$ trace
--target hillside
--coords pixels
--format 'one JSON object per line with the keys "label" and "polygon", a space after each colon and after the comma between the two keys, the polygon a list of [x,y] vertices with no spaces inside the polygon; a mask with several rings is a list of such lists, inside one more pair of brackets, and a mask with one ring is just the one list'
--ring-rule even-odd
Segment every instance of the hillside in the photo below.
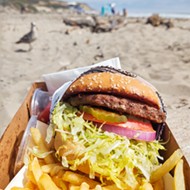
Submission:
{"label": "hillside", "polygon": [[70,8],[74,9],[80,12],[93,10],[86,4],[84,3],[69,3],[65,1],[47,0],[0,0],[0,5],[4,7],[8,7],[14,9],[27,12],[36,12],[45,11],[47,12],[62,9],[70,9]]}

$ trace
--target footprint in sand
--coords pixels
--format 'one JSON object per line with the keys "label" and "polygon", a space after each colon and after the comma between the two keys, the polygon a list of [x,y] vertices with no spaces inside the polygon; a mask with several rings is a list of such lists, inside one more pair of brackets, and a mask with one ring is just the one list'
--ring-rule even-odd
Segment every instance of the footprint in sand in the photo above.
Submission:
{"label": "footprint in sand", "polygon": [[166,69],[167,70],[160,71],[162,70],[153,70],[150,74],[149,72],[149,77],[154,80],[161,81],[168,81],[172,79],[173,78],[173,74],[170,72],[172,71],[170,71]]}

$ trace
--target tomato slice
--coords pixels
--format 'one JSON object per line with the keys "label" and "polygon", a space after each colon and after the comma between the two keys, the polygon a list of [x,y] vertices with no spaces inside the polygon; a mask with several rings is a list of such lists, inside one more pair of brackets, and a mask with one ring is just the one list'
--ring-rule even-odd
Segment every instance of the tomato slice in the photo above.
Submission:
{"label": "tomato slice", "polygon": [[156,139],[156,132],[153,128],[151,123],[149,121],[137,120],[130,118],[127,119],[127,122],[118,123],[114,123],[104,122],[99,120],[91,115],[87,113],[83,113],[83,118],[86,120],[95,122],[97,125],[98,126],[102,126],[102,129],[106,131],[115,133],[122,136],[125,136],[130,139],[133,139],[147,141],[152,141]]}
{"label": "tomato slice", "polygon": [[38,115],[38,120],[39,120],[47,124],[49,123],[49,119],[50,111],[51,103],[50,103],[43,109],[45,110],[41,110],[43,111]]}

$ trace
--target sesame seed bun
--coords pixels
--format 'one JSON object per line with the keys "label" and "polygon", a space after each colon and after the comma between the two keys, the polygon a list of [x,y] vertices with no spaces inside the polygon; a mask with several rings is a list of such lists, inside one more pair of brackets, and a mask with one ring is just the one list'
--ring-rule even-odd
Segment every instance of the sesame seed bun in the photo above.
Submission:
{"label": "sesame seed bun", "polygon": [[163,105],[158,93],[154,87],[147,82],[141,78],[131,73],[106,67],[98,67],[98,69],[94,68],[83,74],[74,81],[70,86],[65,93],[63,97],[63,101],[64,100],[72,96],[83,93],[99,93],[108,94],[140,101],[152,106],[157,107],[158,109],[162,108]]}

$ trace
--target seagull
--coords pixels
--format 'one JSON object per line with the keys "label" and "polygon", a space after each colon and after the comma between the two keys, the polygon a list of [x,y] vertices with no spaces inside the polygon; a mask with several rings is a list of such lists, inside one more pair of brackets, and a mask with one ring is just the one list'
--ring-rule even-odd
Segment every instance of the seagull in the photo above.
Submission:
{"label": "seagull", "polygon": [[33,22],[31,22],[31,30],[17,41],[16,44],[25,43],[29,44],[29,50],[27,51],[31,51],[32,50],[32,46],[31,43],[37,39],[37,35],[36,24]]}

